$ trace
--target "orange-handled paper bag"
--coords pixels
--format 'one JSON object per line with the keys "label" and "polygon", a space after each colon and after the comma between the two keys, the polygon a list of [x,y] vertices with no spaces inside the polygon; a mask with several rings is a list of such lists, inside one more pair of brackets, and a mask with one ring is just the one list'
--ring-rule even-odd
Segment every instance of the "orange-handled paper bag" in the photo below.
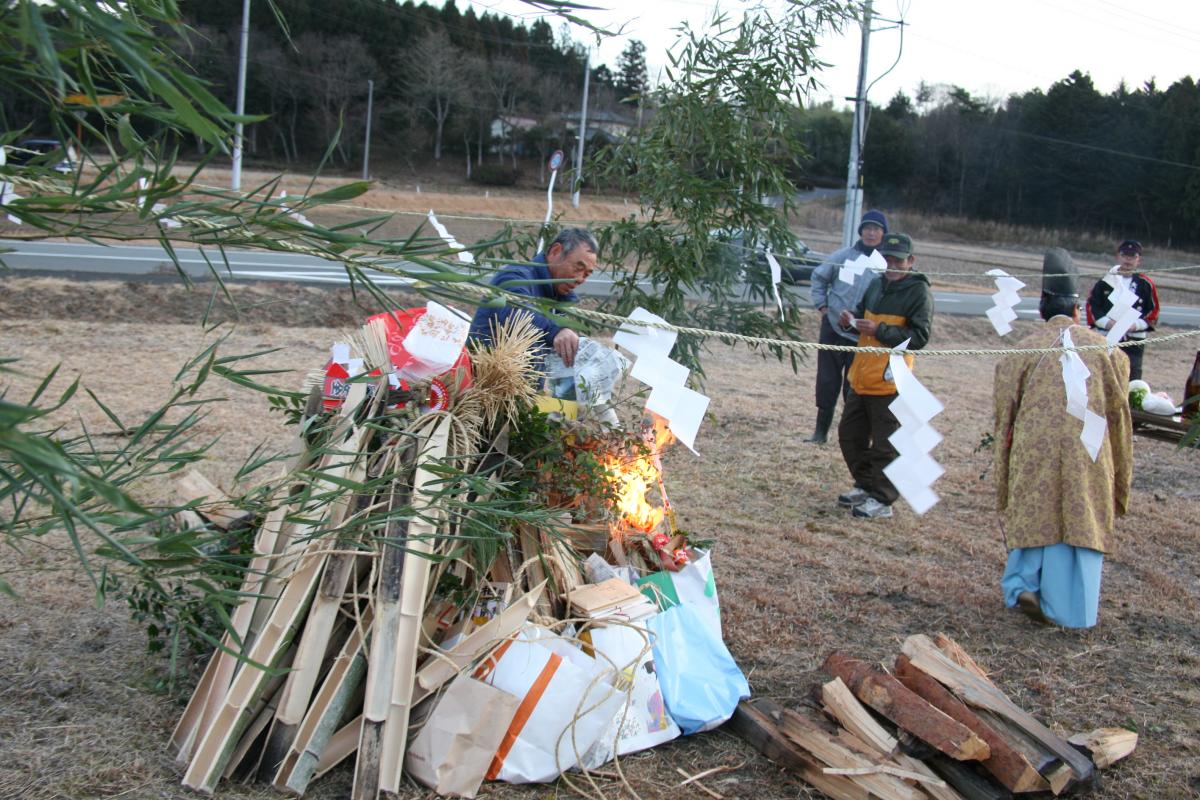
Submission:
{"label": "orange-handled paper bag", "polygon": [[551,781],[562,772],[574,767],[607,728],[624,703],[625,695],[612,686],[612,669],[579,652],[567,659],[541,643],[515,637],[502,645],[476,672],[476,676],[497,688],[521,698],[520,704],[505,732],[487,773],[487,779],[518,783]]}
{"label": "orange-handled paper bag", "polygon": [[455,679],[441,696],[437,698],[422,728],[408,747],[405,759],[406,770],[415,780],[445,796],[474,798],[489,768],[497,748],[521,702],[520,698],[495,687],[463,675]]}

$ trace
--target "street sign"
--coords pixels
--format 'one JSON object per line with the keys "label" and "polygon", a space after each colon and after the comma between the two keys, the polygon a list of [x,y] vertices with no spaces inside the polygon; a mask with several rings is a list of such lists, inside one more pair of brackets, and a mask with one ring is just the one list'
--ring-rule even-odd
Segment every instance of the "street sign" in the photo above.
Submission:
{"label": "street sign", "polygon": [[556,150],[552,155],[549,161],[549,166],[552,171],[557,170],[560,168],[564,160],[564,154],[562,150]]}

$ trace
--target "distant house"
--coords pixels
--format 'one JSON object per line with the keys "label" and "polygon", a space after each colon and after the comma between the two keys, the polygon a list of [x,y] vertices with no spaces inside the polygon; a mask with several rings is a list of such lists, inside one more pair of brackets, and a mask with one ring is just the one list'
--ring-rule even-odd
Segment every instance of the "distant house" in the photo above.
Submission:
{"label": "distant house", "polygon": [[490,131],[492,140],[509,139],[538,126],[538,120],[530,117],[511,115],[501,115],[492,120]]}
{"label": "distant house", "polygon": [[[605,111],[589,111],[586,118],[587,132],[587,140],[592,140],[599,132],[611,140],[624,139],[636,123],[636,119]],[[563,119],[567,130],[573,134],[577,132],[581,115],[577,112],[563,114]]]}

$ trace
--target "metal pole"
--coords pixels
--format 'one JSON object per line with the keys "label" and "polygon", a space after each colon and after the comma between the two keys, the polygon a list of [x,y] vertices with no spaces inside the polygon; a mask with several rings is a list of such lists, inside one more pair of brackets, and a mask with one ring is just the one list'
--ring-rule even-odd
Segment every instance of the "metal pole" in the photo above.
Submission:
{"label": "metal pole", "polygon": [[587,111],[590,74],[590,48],[586,54],[580,125],[578,132],[579,138],[576,155],[575,182],[575,189],[572,196],[573,207],[578,208],[580,197],[580,190],[582,179],[583,156],[586,139]]}
{"label": "metal pole", "polygon": [[850,148],[843,230],[843,246],[849,246],[857,239],[857,222],[861,216],[863,193],[862,186],[861,167],[866,105],[866,84],[870,30],[872,12],[871,0],[866,0],[863,9],[861,50],[855,103],[855,110]]}
{"label": "metal pole", "polygon": [[250,0],[243,0],[243,10],[239,57],[236,105],[236,110],[239,120],[235,125],[235,133],[233,146],[231,188],[235,191],[240,190],[242,169],[243,133],[244,127],[239,118],[245,113],[245,91],[248,49],[250,9]]}
{"label": "metal pole", "polygon": [[362,174],[362,179],[366,181],[369,177],[369,157],[373,103],[373,80],[368,79],[368,103],[366,117],[366,125]]}

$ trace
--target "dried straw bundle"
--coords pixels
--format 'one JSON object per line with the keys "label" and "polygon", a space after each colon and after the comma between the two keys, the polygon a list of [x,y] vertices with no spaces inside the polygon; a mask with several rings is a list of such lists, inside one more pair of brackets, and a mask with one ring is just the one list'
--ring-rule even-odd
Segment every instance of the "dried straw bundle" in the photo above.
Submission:
{"label": "dried straw bundle", "polygon": [[528,314],[512,314],[494,333],[491,347],[480,346],[473,349],[474,383],[471,394],[476,394],[482,409],[484,427],[491,428],[500,420],[515,422],[520,410],[533,404],[542,373],[538,366],[541,333]]}

